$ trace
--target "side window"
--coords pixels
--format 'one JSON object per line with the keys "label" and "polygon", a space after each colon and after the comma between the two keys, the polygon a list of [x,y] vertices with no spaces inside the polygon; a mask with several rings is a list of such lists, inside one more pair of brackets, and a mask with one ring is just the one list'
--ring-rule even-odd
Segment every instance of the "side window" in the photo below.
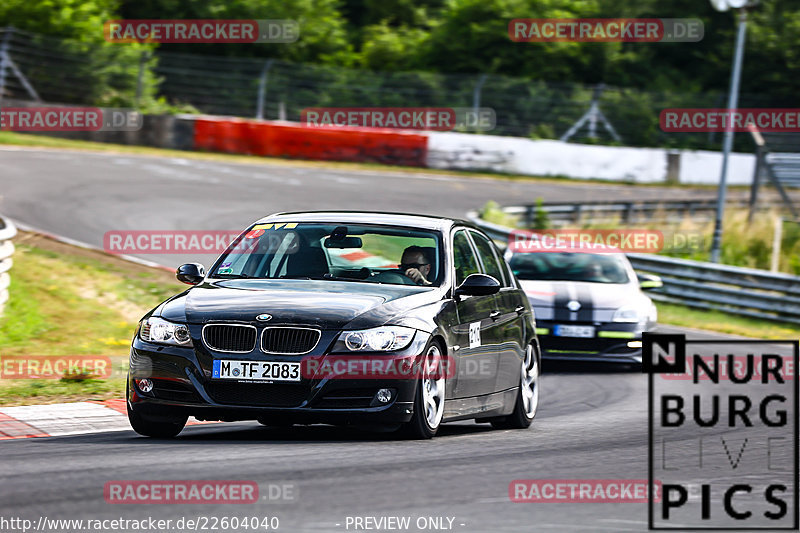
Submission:
{"label": "side window", "polygon": [[454,264],[456,272],[456,285],[460,285],[466,277],[474,273],[479,273],[479,268],[477,259],[474,254],[466,234],[465,230],[460,230],[455,233],[453,240]]}
{"label": "side window", "polygon": [[503,285],[507,285],[502,268],[494,251],[493,245],[482,235],[475,232],[471,232],[472,237],[484,267],[485,273],[495,278]]}

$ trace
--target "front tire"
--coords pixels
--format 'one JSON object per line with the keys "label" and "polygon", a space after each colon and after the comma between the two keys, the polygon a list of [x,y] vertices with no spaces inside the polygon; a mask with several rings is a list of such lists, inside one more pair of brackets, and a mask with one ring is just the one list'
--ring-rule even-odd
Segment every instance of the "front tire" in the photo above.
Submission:
{"label": "front tire", "polygon": [[141,414],[135,413],[128,404],[127,411],[129,422],[134,431],[143,436],[159,438],[172,438],[178,435],[184,428],[188,418],[187,416],[173,418],[153,419]]}
{"label": "front tire", "polygon": [[442,353],[437,343],[433,341],[426,350],[421,369],[422,374],[418,381],[414,404],[414,412],[411,420],[400,429],[408,437],[414,439],[429,439],[436,435],[443,417],[445,400],[445,385],[444,366],[442,362]]}
{"label": "front tire", "polygon": [[530,426],[537,412],[539,397],[539,358],[534,352],[533,346],[529,345],[526,350],[526,354],[521,366],[520,386],[513,411],[510,415],[490,420],[492,425],[495,429],[524,429]]}

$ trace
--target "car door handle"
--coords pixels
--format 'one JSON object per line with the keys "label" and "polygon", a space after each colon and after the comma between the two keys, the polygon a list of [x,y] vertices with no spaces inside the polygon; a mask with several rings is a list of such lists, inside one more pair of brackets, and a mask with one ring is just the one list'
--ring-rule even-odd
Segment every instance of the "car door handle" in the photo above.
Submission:
{"label": "car door handle", "polygon": [[495,320],[500,317],[501,313],[500,311],[493,311],[489,314],[489,318],[490,318],[493,320]]}
{"label": "car door handle", "polygon": [[525,310],[525,307],[521,305],[515,308],[515,312],[518,314],[523,314]]}

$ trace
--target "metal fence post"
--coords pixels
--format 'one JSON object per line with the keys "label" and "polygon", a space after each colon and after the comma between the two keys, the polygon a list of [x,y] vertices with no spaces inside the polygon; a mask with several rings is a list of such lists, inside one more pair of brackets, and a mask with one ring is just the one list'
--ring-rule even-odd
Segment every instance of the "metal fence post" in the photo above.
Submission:
{"label": "metal fence post", "polygon": [[140,56],[139,63],[139,67],[137,77],[137,82],[135,98],[135,107],[138,108],[143,94],[143,80],[145,67],[147,61],[150,57],[149,51],[143,50]]}
{"label": "metal fence post", "polygon": [[265,64],[261,74],[259,82],[257,106],[256,118],[259,120],[264,120],[264,108],[267,88],[269,72],[274,62],[274,59],[269,59]]}
{"label": "metal fence post", "polygon": [[623,223],[629,223],[633,222],[634,218],[634,202],[625,202],[625,208],[623,212]]}
{"label": "metal fence post", "polygon": [[757,208],[758,196],[762,173],[765,162],[766,149],[763,143],[757,146],[756,155],[756,163],[752,182],[750,190],[748,220],[748,224],[752,222],[755,212]]}
{"label": "metal fence post", "polygon": [[7,63],[8,52],[10,45],[10,41],[14,27],[10,26],[6,26],[3,30],[4,33],[2,41],[0,44],[0,100],[1,102],[5,94],[6,76],[6,71],[11,67]]}
{"label": "metal fence post", "polygon": [[480,108],[481,92],[483,86],[488,76],[487,74],[482,74],[475,86],[473,93],[473,111],[476,118],[478,117],[479,109]]}
{"label": "metal fence post", "polygon": [[11,221],[0,217],[0,314],[2,314],[3,308],[9,297],[9,292],[10,278],[8,271],[12,265],[12,261],[11,257],[15,249],[11,239],[16,235],[17,231],[15,227]]}

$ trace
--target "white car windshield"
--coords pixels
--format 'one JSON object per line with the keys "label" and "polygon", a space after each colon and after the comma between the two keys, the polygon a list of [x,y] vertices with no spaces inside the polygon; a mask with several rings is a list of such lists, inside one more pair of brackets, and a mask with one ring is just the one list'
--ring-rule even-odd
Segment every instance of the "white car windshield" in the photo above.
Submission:
{"label": "white car windshield", "polygon": [[567,253],[535,252],[537,253],[516,253],[510,258],[509,263],[517,279],[526,280],[581,281],[586,282],[622,284],[628,282],[629,278],[624,263],[625,259],[615,254]]}

